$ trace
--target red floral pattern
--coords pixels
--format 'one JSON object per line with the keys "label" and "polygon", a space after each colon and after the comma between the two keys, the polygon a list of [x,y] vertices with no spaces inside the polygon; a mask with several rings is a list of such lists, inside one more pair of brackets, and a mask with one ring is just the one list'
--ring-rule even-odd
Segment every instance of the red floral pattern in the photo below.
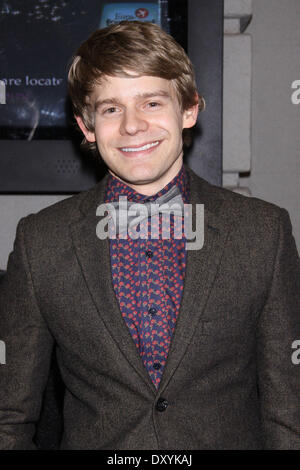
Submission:
{"label": "red floral pattern", "polygon": [[[151,239],[150,216],[148,220],[148,239],[139,238],[135,239],[130,238],[130,231],[127,239],[110,239],[110,254],[113,285],[122,316],[129,330],[143,362],[156,388],[158,388],[166,362],[180,307],[186,267],[186,261],[185,238],[183,234],[181,239],[174,239],[174,218],[171,213],[170,233],[171,239],[162,239],[161,221],[162,215],[155,216],[156,228],[159,233],[159,239]],[[183,165],[181,170],[171,182],[156,194],[149,197],[137,192],[118,179],[109,174],[104,202],[118,201],[120,195],[127,196],[127,200],[135,203],[153,202],[168,191],[175,184],[180,188],[184,204],[189,202],[189,184],[188,175]],[[182,233],[182,227],[178,233]]]}

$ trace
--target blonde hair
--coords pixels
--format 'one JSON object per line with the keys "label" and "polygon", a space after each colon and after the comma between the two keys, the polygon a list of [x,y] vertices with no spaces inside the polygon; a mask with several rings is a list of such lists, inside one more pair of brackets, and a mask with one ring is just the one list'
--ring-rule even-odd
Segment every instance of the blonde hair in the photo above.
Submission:
{"label": "blonde hair", "polygon": [[[155,76],[169,80],[173,82],[179,104],[183,112],[199,102],[199,111],[203,110],[205,105],[203,98],[197,92],[194,70],[191,62],[184,50],[173,38],[156,25],[152,23],[133,21],[122,21],[122,22],[96,31],[80,46],[73,59],[68,73],[68,88],[75,115],[81,117],[88,130],[94,131],[93,113],[91,111],[88,98],[93,91],[95,85],[100,84],[103,76],[116,76],[125,77],[130,76],[124,71],[135,72],[136,76]],[[90,144],[84,139],[83,144],[94,151],[96,147],[95,143]]]}

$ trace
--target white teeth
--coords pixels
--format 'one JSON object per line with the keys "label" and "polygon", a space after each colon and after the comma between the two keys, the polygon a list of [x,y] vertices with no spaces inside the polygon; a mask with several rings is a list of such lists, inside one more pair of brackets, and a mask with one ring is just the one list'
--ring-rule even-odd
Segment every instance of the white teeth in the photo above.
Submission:
{"label": "white teeth", "polygon": [[129,152],[134,152],[146,150],[150,148],[158,145],[159,143],[159,141],[155,141],[157,142],[150,143],[138,148],[121,148],[122,151]]}

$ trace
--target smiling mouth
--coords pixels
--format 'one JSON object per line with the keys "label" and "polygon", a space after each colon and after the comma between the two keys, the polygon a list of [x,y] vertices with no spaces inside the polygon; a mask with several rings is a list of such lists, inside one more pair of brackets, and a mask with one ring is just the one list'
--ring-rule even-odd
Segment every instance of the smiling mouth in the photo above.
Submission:
{"label": "smiling mouth", "polygon": [[160,141],[153,141],[155,142],[148,143],[143,145],[139,147],[123,147],[118,150],[120,150],[127,153],[142,152],[151,149],[158,146],[160,143]]}

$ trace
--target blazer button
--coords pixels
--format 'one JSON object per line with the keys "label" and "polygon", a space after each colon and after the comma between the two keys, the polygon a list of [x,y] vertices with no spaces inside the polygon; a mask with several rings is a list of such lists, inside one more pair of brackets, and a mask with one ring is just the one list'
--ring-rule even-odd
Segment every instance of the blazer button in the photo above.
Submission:
{"label": "blazer button", "polygon": [[155,307],[151,307],[148,311],[149,314],[151,315],[155,315],[157,313],[157,309]]}
{"label": "blazer button", "polygon": [[156,409],[161,412],[165,411],[167,409],[168,405],[168,404],[167,400],[161,397],[162,398],[159,398],[156,404]]}

